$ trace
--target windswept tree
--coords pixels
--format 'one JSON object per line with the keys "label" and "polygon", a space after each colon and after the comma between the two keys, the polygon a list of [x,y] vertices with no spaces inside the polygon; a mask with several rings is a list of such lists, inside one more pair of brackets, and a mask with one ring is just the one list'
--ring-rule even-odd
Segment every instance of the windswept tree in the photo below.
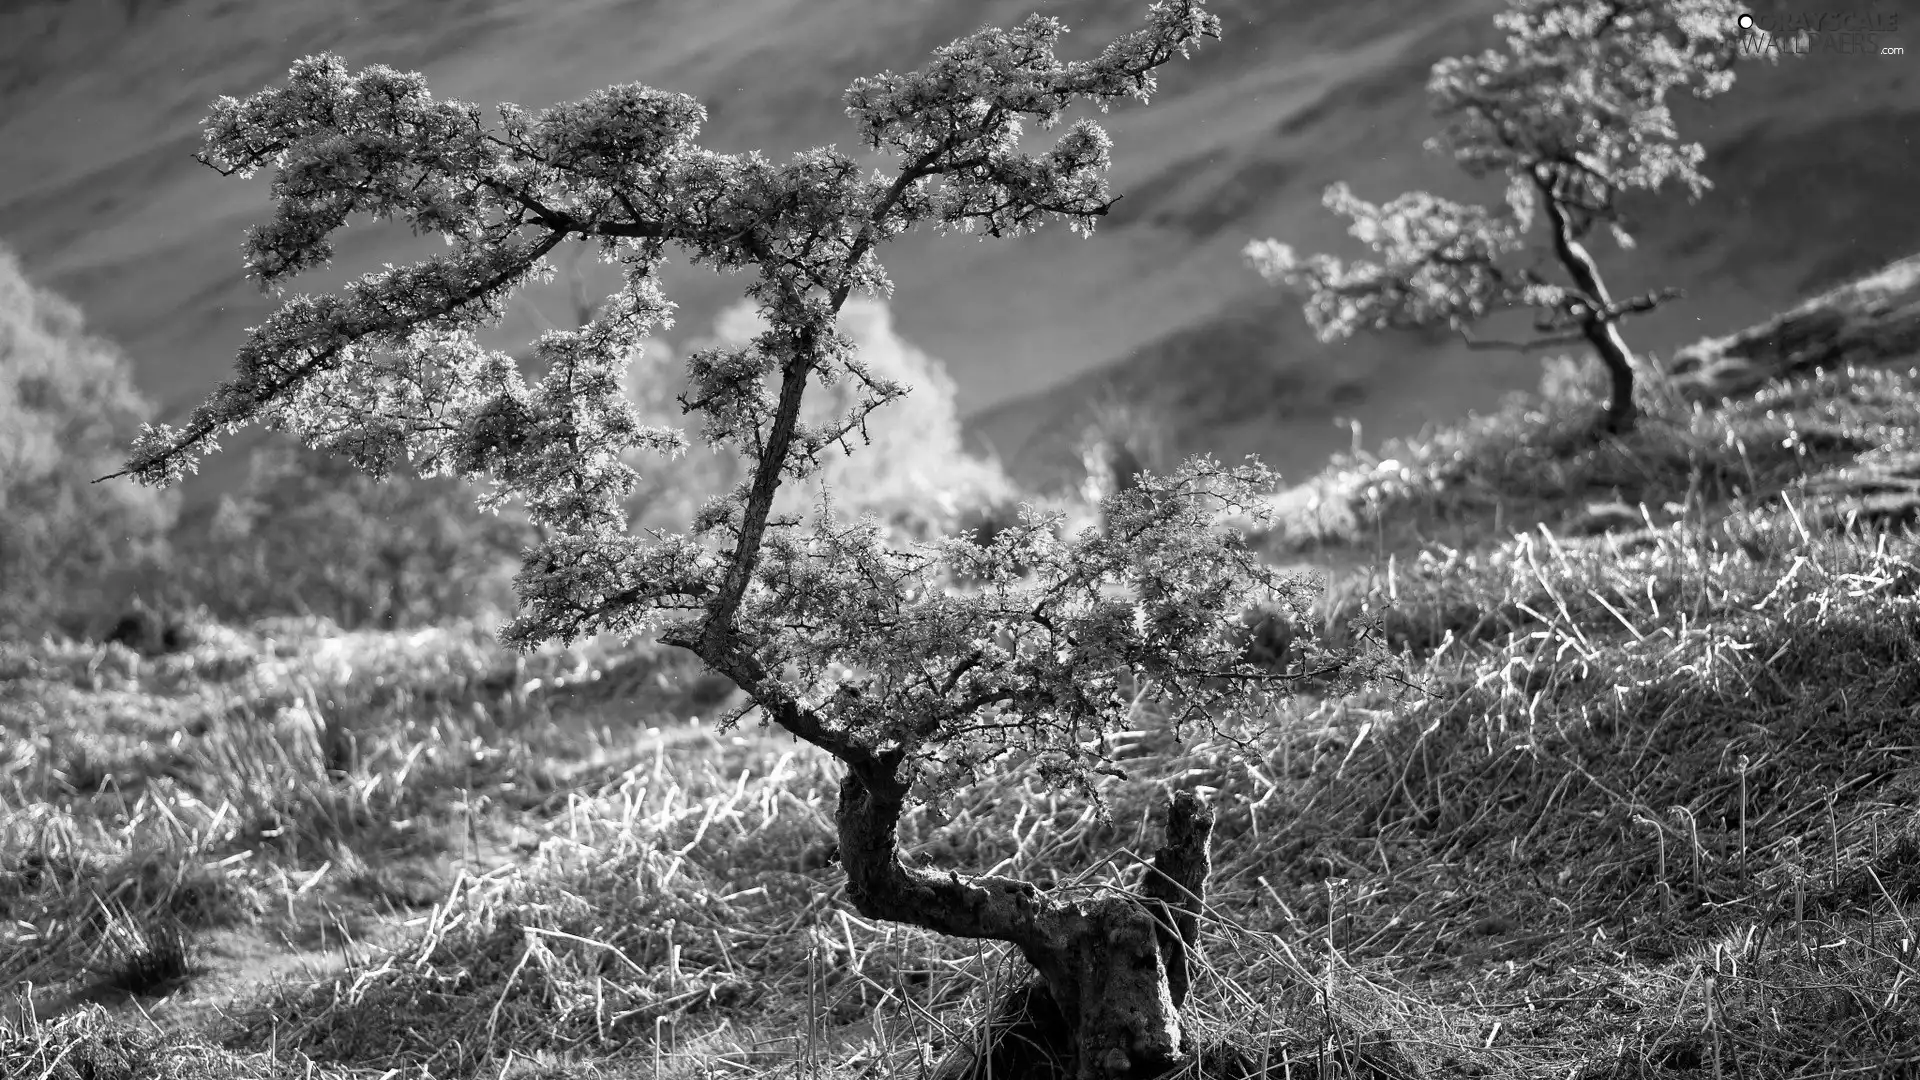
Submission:
{"label": "windswept tree", "polygon": [[[1426,144],[1429,151],[1449,153],[1470,176],[1506,178],[1506,205],[1498,211],[1413,191],[1381,206],[1360,199],[1343,183],[1328,188],[1324,205],[1353,222],[1350,232],[1378,254],[1380,261],[1343,261],[1323,254],[1302,260],[1290,246],[1271,240],[1250,243],[1247,254],[1262,274],[1305,295],[1307,318],[1323,341],[1342,340],[1358,330],[1450,326],[1477,346],[1518,349],[1585,342],[1599,356],[1611,379],[1603,429],[1624,432],[1634,423],[1635,358],[1620,331],[1619,322],[1681,295],[1673,289],[1616,299],[1584,241],[1601,225],[1624,250],[1634,244],[1622,197],[1678,184],[1694,201],[1711,186],[1700,170],[1705,151],[1678,135],[1666,98],[1678,89],[1706,99],[1729,89],[1742,9],[1730,0],[1512,0],[1494,22],[1506,36],[1506,48],[1440,61],[1433,69],[1427,89],[1445,130]],[[1475,341],[1467,328],[1492,313],[1513,308],[1533,308],[1538,339],[1514,343]],[[1541,273],[1532,230],[1536,217],[1545,218],[1545,243],[1559,274]]]}
{"label": "windswept tree", "polygon": [[[1070,106],[1149,98],[1157,69],[1219,30],[1200,0],[1168,0],[1088,61],[1056,59],[1062,23],[1035,15],[1013,29],[984,29],[938,50],[923,69],[856,80],[844,101],[867,146],[894,159],[880,172],[828,147],[780,161],[708,151],[695,141],[705,112],[690,97],[622,84],[535,115],[505,104],[494,127],[476,105],[433,99],[421,77],[319,55],[296,63],[287,86],[215,103],[201,159],[225,173],[275,166],[275,215],[246,240],[249,270],[269,288],[329,259],[332,233],[356,213],[404,220],[448,246],[413,265],[385,267],[330,295],[293,297],[248,336],[231,377],[180,428],[149,428],[135,444],[125,470],[148,485],[179,482],[224,430],[253,421],[289,431],[372,472],[451,473],[491,483],[486,500],[518,498],[547,535],[527,550],[515,586],[523,607],[501,636],[517,648],[603,632],[658,635],[734,681],[766,719],[845,764],[835,824],[848,899],[862,915],[1018,946],[1066,1017],[1080,1076],[1154,1075],[1194,1050],[1181,1015],[1212,816],[1191,791],[1173,799],[1166,847],[1142,892],[1042,890],[1020,879],[929,870],[899,846],[902,813],[998,770],[1019,769],[1087,794],[1112,766],[1106,737],[1128,715],[1128,689],[1151,682],[1181,726],[1256,719],[1286,683],[1243,661],[1223,633],[1247,601],[1300,601],[1306,584],[1269,569],[1217,521],[1272,488],[1270,472],[1197,459],[1109,501],[1113,529],[1060,540],[1037,511],[984,547],[956,536],[895,548],[874,521],[773,514],[777,490],[815,474],[826,451],[856,447],[861,418],[903,392],[867,369],[835,322],[849,295],[888,291],[880,246],[918,226],[1015,236],[1053,220],[1085,233],[1108,209],[1109,137],[1087,117],[1040,152],[1023,148],[1024,127],[1053,128]],[[702,508],[686,533],[626,529],[627,450],[682,448],[680,432],[641,424],[620,386],[640,340],[671,313],[655,276],[669,246],[718,271],[742,271],[767,328],[747,343],[692,351],[683,406],[703,419],[705,439],[742,455],[749,478]],[[476,345],[473,331],[499,320],[514,289],[551,271],[548,254],[575,240],[622,267],[624,284],[584,328],[545,332],[536,343],[545,375],[529,386],[509,358]],[[827,425],[803,422],[801,401],[814,381],[860,386],[856,405]],[[971,592],[943,587],[957,569],[984,583]]]}
{"label": "windswept tree", "polygon": [[1139,477],[1150,470],[1163,468],[1170,434],[1165,418],[1151,408],[1127,400],[1109,386],[1103,395],[1089,406],[1087,421],[1081,430],[1076,444],[1084,474],[1079,492],[1089,505],[1099,506],[1108,494],[1136,486]]}

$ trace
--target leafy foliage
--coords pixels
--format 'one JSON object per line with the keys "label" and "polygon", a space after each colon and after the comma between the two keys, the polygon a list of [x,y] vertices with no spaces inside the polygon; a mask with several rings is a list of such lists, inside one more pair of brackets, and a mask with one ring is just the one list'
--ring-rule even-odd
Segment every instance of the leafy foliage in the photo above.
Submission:
{"label": "leafy foliage", "polygon": [[[356,213],[399,219],[443,237],[452,251],[362,277],[337,295],[293,298],[250,335],[231,378],[180,429],[148,428],[127,467],[148,484],[178,481],[221,430],[252,421],[290,430],[376,476],[406,468],[490,481],[489,506],[517,496],[547,538],[527,552],[516,586],[524,607],[502,636],[520,647],[600,633],[658,632],[734,679],[777,723],[879,777],[940,789],[1017,750],[1053,778],[1081,784],[1102,758],[1096,735],[1124,714],[1123,674],[1144,675],[1187,702],[1186,719],[1222,716],[1278,690],[1215,634],[1248,602],[1284,603],[1305,588],[1257,562],[1215,519],[1256,503],[1273,478],[1257,465],[1225,469],[1201,459],[1112,500],[1110,533],[1060,540],[1039,514],[983,547],[963,539],[893,549],[873,522],[844,525],[824,511],[811,531],[773,509],[780,484],[812,478],[873,410],[905,392],[865,363],[835,321],[851,293],[887,291],[878,245],[919,225],[1014,236],[1056,219],[1083,233],[1107,210],[1108,137],[1084,118],[1040,154],[1021,149],[1024,125],[1054,128],[1069,105],[1149,97],[1157,68],[1218,28],[1197,2],[1154,4],[1146,24],[1085,62],[1056,59],[1061,23],[1037,16],[1010,30],[987,29],[940,49],[924,70],[856,80],[845,99],[866,143],[898,159],[895,174],[864,173],[846,153],[816,148],[779,165],[757,154],[717,155],[695,143],[703,111],[691,98],[627,84],[533,115],[507,104],[490,130],[475,105],[433,99],[421,78],[377,66],[355,74],[330,55],[299,61],[286,87],[215,103],[201,159],[225,173],[275,167],[275,218],[248,233],[249,272],[269,288],[331,257],[331,234]],[[623,502],[635,486],[630,451],[679,452],[683,434],[643,424],[621,392],[623,368],[671,311],[654,273],[669,244],[717,270],[755,270],[747,295],[768,327],[747,342],[693,351],[682,406],[703,416],[705,441],[734,449],[750,466],[750,478],[700,510],[691,533],[627,533]],[[499,318],[514,287],[552,271],[544,257],[569,238],[592,239],[626,283],[584,328],[544,333],[535,346],[547,374],[529,387],[506,356],[479,348],[472,331]],[[811,381],[853,387],[853,404],[829,423],[803,420],[800,399]],[[953,569],[990,583],[974,596],[941,587]]]}
{"label": "leafy foliage", "polygon": [[148,489],[87,484],[149,408],[132,383],[127,359],[111,343],[88,333],[77,307],[29,282],[13,253],[0,249],[0,634],[31,633],[92,614],[112,600],[106,578],[160,554],[162,535],[173,518],[175,500]]}
{"label": "leafy foliage", "polygon": [[1358,198],[1344,182],[1329,187],[1323,200],[1328,209],[1352,220],[1351,234],[1381,254],[1383,262],[1345,261],[1323,253],[1301,261],[1290,246],[1269,239],[1250,244],[1246,252],[1264,276],[1284,283],[1306,295],[1305,315],[1323,341],[1337,341],[1363,329],[1409,329],[1443,323],[1460,329],[1496,310],[1519,306],[1551,307],[1563,301],[1566,290],[1537,278],[1530,269],[1510,270],[1502,261],[1524,248],[1522,216],[1531,204],[1521,198],[1507,215],[1420,192],[1409,193],[1381,206]]}

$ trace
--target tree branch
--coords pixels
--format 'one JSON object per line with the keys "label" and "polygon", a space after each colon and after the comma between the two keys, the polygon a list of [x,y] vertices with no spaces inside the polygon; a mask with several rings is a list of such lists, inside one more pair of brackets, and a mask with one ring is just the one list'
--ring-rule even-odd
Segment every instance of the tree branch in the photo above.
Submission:
{"label": "tree branch", "polygon": [[1493,339],[1476,339],[1462,327],[1458,332],[1468,349],[1479,351],[1525,351],[1579,343],[1585,340],[1584,335],[1576,332],[1547,336],[1525,341],[1509,341]]}
{"label": "tree branch", "polygon": [[1027,882],[996,876],[963,877],[956,872],[909,867],[899,857],[896,831],[908,788],[897,781],[871,785],[854,773],[843,779],[837,815],[841,861],[848,877],[847,894],[860,915],[911,924],[959,937],[1007,941],[1031,954],[1042,951],[1053,940],[1042,923],[1062,906]]}
{"label": "tree branch", "polygon": [[[780,396],[768,436],[759,458],[726,577],[710,608],[702,647],[721,655],[728,651],[731,625],[756,566],[771,507],[793,439],[806,382],[818,352],[817,329],[805,328],[795,350],[803,360],[784,369]],[[840,280],[830,294],[830,310],[837,315],[851,292],[853,271],[873,245],[875,230],[916,180],[930,174],[944,148],[935,148],[902,170],[891,187],[866,218],[840,265]],[[750,236],[742,241],[765,261],[771,252]]]}
{"label": "tree branch", "polygon": [[[283,376],[268,381],[262,386],[247,387],[248,407],[240,414],[214,417],[204,405],[186,431],[166,449],[143,460],[128,463],[129,467],[93,480],[97,483],[152,469],[180,457],[213,436],[218,429],[251,420],[262,406],[282,400],[286,393],[329,365],[343,350],[369,335],[393,330],[399,325],[421,325],[446,316],[504,286],[507,282],[523,274],[563,240],[567,232],[555,230],[527,249],[522,258],[466,291],[449,297],[445,302],[403,317],[384,320],[366,320],[365,325],[343,329],[333,337],[331,344],[297,365]],[[233,381],[222,386],[222,392],[237,393],[241,387]]]}
{"label": "tree branch", "polygon": [[1667,301],[1684,298],[1685,294],[1684,290],[1677,287],[1668,287],[1657,291],[1637,296],[1608,305],[1602,312],[1600,317],[1604,321],[1614,321],[1627,315],[1651,312]]}

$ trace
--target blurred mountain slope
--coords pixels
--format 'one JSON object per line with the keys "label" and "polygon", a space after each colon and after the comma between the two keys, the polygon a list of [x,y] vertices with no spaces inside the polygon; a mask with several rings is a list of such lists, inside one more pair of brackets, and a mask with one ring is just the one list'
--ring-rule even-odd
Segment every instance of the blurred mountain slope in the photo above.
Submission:
{"label": "blurred mountain slope", "polygon": [[[972,427],[1031,482],[1048,476],[1049,436],[1067,430],[1088,396],[1110,385],[1170,408],[1182,449],[1253,452],[1296,474],[1350,438],[1331,418],[1359,418],[1370,440],[1488,404],[1537,375],[1538,358],[1467,352],[1440,339],[1379,336],[1331,348],[1314,343],[1297,311],[1240,261],[1247,238],[1274,235],[1311,249],[1352,250],[1318,200],[1326,183],[1345,178],[1373,200],[1415,187],[1486,199],[1448,163],[1424,155],[1426,71],[1436,58],[1492,45],[1494,0],[1326,5],[1286,0],[1227,0],[1225,40],[1166,70],[1154,105],[1114,110],[1116,210],[1091,240],[1053,229],[1013,242],[909,237],[887,257],[899,286],[891,304],[902,336],[947,363]],[[0,231],[35,277],[83,304],[92,323],[134,355],[140,387],[176,420],[223,377],[243,336],[273,305],[240,277],[240,232],[265,214],[268,178],[224,179],[191,160],[208,102],[280,81],[293,58],[321,50],[426,73],[437,95],[540,107],[633,79],[696,95],[711,112],[703,141],[717,150],[783,153],[826,142],[855,146],[839,93],[854,76],[917,66],[934,47],[984,24],[1006,25],[1037,9],[1073,26],[1062,52],[1082,57],[1136,20],[1144,5],[1107,0],[744,0],[695,4],[636,0],[509,0],[423,4],[392,0],[80,0],[5,5],[0,22]],[[1920,171],[1920,109],[1907,58],[1818,54],[1750,68],[1727,99],[1683,110],[1680,122],[1708,143],[1717,191],[1699,205],[1648,206],[1640,250],[1600,255],[1621,290],[1678,283],[1693,299],[1636,328],[1635,345],[1663,350],[1756,321],[1805,292],[1920,247],[1920,207],[1905,196]],[[342,240],[338,262],[300,287],[312,291],[429,250],[403,230],[356,224]],[[744,283],[678,267],[667,285],[683,310],[674,338],[707,325]],[[566,307],[558,282],[514,312],[498,342],[523,344]],[[234,463],[216,457],[186,496],[196,502],[237,479]]]}

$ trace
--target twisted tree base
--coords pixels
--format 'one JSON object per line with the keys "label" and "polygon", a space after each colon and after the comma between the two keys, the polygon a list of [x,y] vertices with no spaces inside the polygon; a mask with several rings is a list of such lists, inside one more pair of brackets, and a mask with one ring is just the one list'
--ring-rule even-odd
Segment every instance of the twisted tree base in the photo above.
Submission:
{"label": "twisted tree base", "polygon": [[1210,862],[1207,848],[1214,819],[1196,795],[1182,791],[1170,799],[1166,838],[1138,895],[1112,894],[1062,906],[1051,940],[1024,950],[1041,979],[1015,990],[998,1006],[977,1041],[955,1049],[935,1073],[942,1080],[1140,1080],[1160,1076],[1190,1060],[1195,1051],[1179,1017],[1189,986],[1188,956],[1197,936],[1197,919]]}

